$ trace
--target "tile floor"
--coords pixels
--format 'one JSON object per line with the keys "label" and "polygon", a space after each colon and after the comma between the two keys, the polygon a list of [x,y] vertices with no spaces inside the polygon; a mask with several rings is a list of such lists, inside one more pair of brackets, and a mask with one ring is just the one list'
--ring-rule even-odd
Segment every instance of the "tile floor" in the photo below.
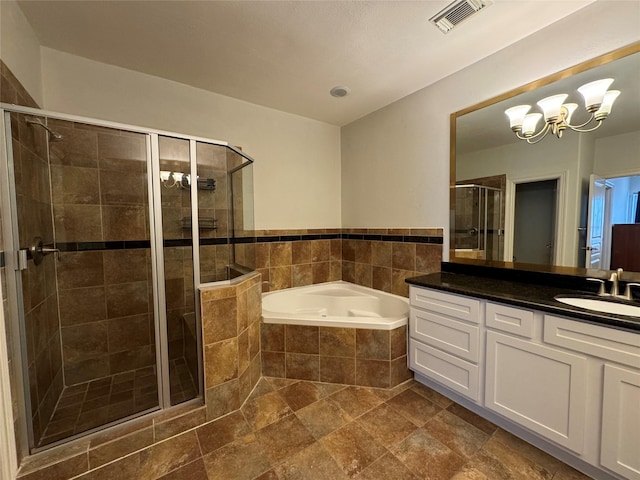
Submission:
{"label": "tile floor", "polygon": [[195,429],[199,452],[191,452],[189,463],[183,461],[181,467],[158,478],[165,480],[212,480],[217,479],[298,480],[412,480],[419,479],[442,480],[583,480],[588,478],[565,464],[526,443],[415,381],[410,381],[391,390],[309,382],[266,377],[261,379],[253,393],[241,410]]}
{"label": "tile floor", "polygon": [[[157,380],[154,367],[147,367],[67,387],[63,390],[49,422],[45,429],[38,446],[45,446],[63,439],[158,406]],[[170,362],[171,394],[172,406],[197,396],[197,390],[184,360],[180,358]]]}

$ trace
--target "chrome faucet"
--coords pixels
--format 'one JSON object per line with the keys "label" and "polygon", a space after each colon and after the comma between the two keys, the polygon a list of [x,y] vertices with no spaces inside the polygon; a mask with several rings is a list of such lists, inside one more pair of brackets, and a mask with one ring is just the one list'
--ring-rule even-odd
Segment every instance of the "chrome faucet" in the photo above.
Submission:
{"label": "chrome faucet", "polygon": [[611,276],[609,280],[612,282],[611,290],[610,295],[614,297],[620,296],[619,295],[619,279],[620,281],[623,273],[623,269],[622,268],[618,268]]}
{"label": "chrome faucet", "polygon": [[619,282],[618,274],[614,272],[613,274],[612,272],[610,279],[608,280],[612,282],[610,293],[610,295],[614,297],[619,295],[619,285],[618,280]]}

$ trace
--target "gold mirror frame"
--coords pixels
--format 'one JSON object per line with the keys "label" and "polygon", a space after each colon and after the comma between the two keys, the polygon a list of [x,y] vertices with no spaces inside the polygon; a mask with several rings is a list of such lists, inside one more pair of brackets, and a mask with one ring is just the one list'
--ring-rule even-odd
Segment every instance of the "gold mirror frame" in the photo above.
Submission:
{"label": "gold mirror frame", "polygon": [[[513,97],[591,69],[625,57],[640,52],[640,41],[602,55],[565,69],[556,73],[521,86],[502,94],[456,112],[450,114],[450,225],[449,258],[450,262],[494,267],[556,273],[581,276],[605,277],[609,271],[562,266],[530,264],[456,257],[452,242],[454,241],[455,217],[456,152],[456,124],[459,117]],[[640,273],[636,272],[631,278],[640,279]]]}

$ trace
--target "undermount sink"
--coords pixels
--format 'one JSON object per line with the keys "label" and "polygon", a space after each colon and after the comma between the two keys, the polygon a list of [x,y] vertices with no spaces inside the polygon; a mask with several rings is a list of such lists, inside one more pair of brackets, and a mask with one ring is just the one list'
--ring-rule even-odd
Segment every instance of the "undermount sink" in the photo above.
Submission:
{"label": "undermount sink", "polygon": [[640,306],[624,303],[620,303],[603,299],[579,297],[565,296],[556,296],[555,299],[560,302],[573,306],[593,311],[629,316],[640,317]]}

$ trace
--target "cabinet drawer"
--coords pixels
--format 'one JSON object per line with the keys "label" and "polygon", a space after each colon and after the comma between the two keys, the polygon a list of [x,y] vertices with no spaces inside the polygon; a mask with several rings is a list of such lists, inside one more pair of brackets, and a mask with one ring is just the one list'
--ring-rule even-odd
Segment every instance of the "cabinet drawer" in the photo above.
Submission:
{"label": "cabinet drawer", "polygon": [[479,300],[448,293],[422,288],[410,286],[410,306],[422,308],[435,312],[447,315],[473,323],[480,324],[480,302]]}
{"label": "cabinet drawer", "polygon": [[544,315],[544,342],[601,358],[610,360],[640,369],[640,334],[581,322],[551,315]]}
{"label": "cabinet drawer", "polygon": [[465,361],[455,356],[451,355],[410,338],[409,343],[409,367],[416,372],[436,381],[452,390],[477,402],[479,394],[479,370],[478,366]]}
{"label": "cabinet drawer", "polygon": [[487,302],[486,307],[485,316],[486,326],[495,329],[508,333],[514,334],[528,338],[533,338],[534,332],[534,312],[530,310],[522,309],[501,304]]}
{"label": "cabinet drawer", "polygon": [[478,363],[479,357],[479,327],[452,318],[435,312],[411,308],[410,315],[410,336],[426,344],[440,349],[448,353],[456,355],[471,362]]}

